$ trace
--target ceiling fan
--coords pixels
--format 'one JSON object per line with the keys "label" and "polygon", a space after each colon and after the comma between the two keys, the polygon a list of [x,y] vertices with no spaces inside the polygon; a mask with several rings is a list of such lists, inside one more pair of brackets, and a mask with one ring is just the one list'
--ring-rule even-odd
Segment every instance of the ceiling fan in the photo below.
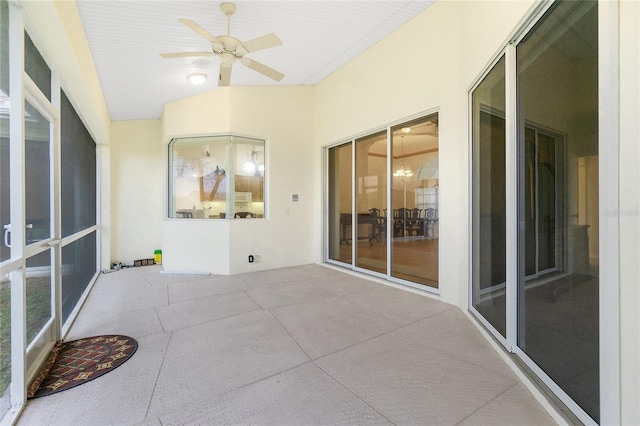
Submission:
{"label": "ceiling fan", "polygon": [[220,56],[220,66],[218,86],[229,86],[233,64],[238,60],[245,66],[266,76],[276,81],[281,81],[284,75],[278,71],[245,56],[249,53],[281,45],[281,41],[276,35],[272,33],[244,42],[230,35],[230,18],[236,9],[235,3],[225,2],[220,5],[221,10],[227,17],[227,35],[214,36],[194,21],[187,19],[178,19],[185,25],[209,41],[211,45],[211,51],[180,52],[159,54],[164,58],[198,57],[207,56]]}

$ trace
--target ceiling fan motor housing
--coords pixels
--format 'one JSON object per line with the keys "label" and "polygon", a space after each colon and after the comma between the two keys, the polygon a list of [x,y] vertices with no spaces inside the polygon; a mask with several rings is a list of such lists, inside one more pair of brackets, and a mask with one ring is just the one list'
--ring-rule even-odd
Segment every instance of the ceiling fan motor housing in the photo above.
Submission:
{"label": "ceiling fan motor housing", "polygon": [[233,54],[228,52],[225,52],[220,55],[220,60],[222,64],[230,65],[234,63],[236,59],[236,58]]}
{"label": "ceiling fan motor housing", "polygon": [[217,36],[216,39],[220,41],[222,45],[222,49],[220,51],[216,51],[216,47],[218,47],[218,43],[212,43],[212,47],[215,53],[221,53],[228,52],[234,54],[238,57],[242,57],[246,49],[240,49],[237,53],[238,47],[242,46],[242,42],[238,39],[234,37],[230,36]]}

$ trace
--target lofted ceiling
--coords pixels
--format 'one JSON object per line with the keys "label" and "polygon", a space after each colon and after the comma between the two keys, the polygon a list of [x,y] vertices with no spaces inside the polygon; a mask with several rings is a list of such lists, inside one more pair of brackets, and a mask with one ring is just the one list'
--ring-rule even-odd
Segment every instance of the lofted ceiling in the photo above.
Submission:
{"label": "lofted ceiling", "polygon": [[[108,0],[76,0],[111,118],[115,121],[159,118],[165,103],[218,88],[219,57],[161,58],[160,53],[211,50],[211,43],[180,22],[179,18],[193,20],[215,37],[227,33],[227,18],[220,9],[221,1],[201,0]],[[282,41],[283,45],[249,53],[248,57],[286,74],[281,81],[277,82],[236,62],[233,66],[230,85],[314,85],[434,3],[435,0],[406,1],[402,0],[314,1],[235,1],[237,9],[231,17],[231,35],[244,42],[274,32]],[[207,74],[208,78],[202,86],[194,86],[185,77],[194,72]]]}

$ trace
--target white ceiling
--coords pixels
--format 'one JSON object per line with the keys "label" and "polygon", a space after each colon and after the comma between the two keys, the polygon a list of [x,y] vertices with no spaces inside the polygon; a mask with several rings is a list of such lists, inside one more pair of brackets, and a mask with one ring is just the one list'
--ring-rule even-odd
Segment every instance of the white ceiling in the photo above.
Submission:
{"label": "white ceiling", "polygon": [[[210,43],[177,20],[183,18],[194,20],[215,36],[226,34],[226,17],[219,8],[221,1],[203,0],[76,0],[112,121],[160,118],[165,103],[217,88],[219,57],[165,59],[160,57],[159,53],[210,50]],[[237,10],[231,18],[231,35],[245,41],[273,32],[282,40],[284,45],[251,53],[246,56],[286,74],[282,82],[276,82],[235,62],[230,85],[314,85],[434,3],[435,0],[404,1],[394,0],[324,1],[320,0],[298,1],[236,1]],[[185,77],[192,72],[203,72],[209,77],[203,86],[193,86]]]}

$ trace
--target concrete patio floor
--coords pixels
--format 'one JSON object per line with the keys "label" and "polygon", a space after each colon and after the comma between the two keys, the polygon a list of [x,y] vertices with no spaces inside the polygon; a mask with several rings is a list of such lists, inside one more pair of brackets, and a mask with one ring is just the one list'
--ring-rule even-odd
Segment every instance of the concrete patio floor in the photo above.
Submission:
{"label": "concrete patio floor", "polygon": [[65,340],[103,334],[124,334],[138,339],[139,347],[135,355],[119,368],[93,381],[61,393],[29,401],[17,424],[22,425],[64,425],[141,424],[147,425],[202,424],[289,424],[504,425],[533,425],[556,424],[494,348],[458,307],[321,265],[307,265],[233,276],[164,275],[160,266],[130,268],[100,276]]}

